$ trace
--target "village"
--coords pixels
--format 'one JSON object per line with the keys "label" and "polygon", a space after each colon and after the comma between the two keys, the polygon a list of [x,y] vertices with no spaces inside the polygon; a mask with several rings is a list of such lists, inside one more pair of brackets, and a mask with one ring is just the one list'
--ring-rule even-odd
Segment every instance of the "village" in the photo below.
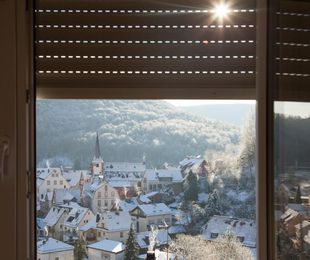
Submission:
{"label": "village", "polygon": [[[177,167],[166,165],[161,169],[147,169],[145,160],[137,163],[121,162],[105,162],[101,155],[98,133],[97,134],[93,159],[89,170],[74,170],[70,167],[49,168],[37,168],[37,259],[41,260],[48,259],[94,259],[117,260],[125,259],[126,246],[133,238],[138,250],[138,259],[145,259],[148,251],[155,252],[156,259],[160,260],[167,259],[174,260],[183,258],[168,250],[169,246],[174,240],[178,234],[200,235],[205,241],[213,241],[229,232],[234,235],[243,246],[249,248],[255,259],[256,245],[256,220],[215,214],[209,217],[206,224],[195,209],[195,203],[205,204],[211,196],[203,188],[202,184],[211,172],[209,162],[199,156],[189,156],[180,161]],[[285,206],[277,211],[277,220],[291,236],[295,233],[297,238],[301,232],[309,252],[310,250],[310,231],[309,200],[304,197],[301,203],[292,203],[296,198],[289,198],[290,191],[283,183],[279,189],[280,198],[285,198]],[[185,182],[193,176],[197,181],[198,189],[197,200],[186,207],[185,202],[192,199],[192,194],[185,194]]]}

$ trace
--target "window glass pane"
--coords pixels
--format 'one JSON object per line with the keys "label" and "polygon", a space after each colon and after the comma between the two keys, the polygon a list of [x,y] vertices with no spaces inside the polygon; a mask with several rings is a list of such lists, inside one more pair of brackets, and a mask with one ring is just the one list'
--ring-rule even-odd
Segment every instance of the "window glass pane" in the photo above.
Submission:
{"label": "window glass pane", "polygon": [[309,136],[310,126],[310,103],[292,102],[276,102],[275,107],[275,201],[276,244],[277,248],[277,255],[278,259],[309,259],[310,253],[310,158],[310,140]]}
{"label": "window glass pane", "polygon": [[91,259],[114,259],[114,253],[107,250],[113,246],[125,249],[120,252],[122,256],[131,249],[143,259],[146,252],[155,250],[155,254],[169,254],[186,259],[194,257],[202,260],[215,259],[256,259],[256,168],[255,101],[189,100],[37,100],[37,192],[38,254],[44,251],[44,245],[50,242],[52,247],[59,243],[68,249],[68,254],[86,254]]}

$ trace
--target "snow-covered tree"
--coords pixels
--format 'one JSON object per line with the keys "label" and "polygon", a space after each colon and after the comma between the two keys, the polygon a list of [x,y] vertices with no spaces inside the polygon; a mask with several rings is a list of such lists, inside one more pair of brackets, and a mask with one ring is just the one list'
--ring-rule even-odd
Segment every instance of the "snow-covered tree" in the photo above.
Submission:
{"label": "snow-covered tree", "polygon": [[198,198],[199,189],[197,177],[192,171],[190,171],[187,176],[186,179],[185,187],[184,198],[187,201],[196,201]]}
{"label": "snow-covered tree", "polygon": [[249,249],[245,247],[244,248],[237,238],[228,235],[219,238],[214,242],[208,242],[204,240],[199,236],[179,235],[173,243],[171,244],[170,249],[173,252],[178,256],[182,257],[187,260],[245,260],[252,260],[254,259]]}
{"label": "snow-covered tree", "polygon": [[138,255],[139,250],[138,245],[136,241],[136,236],[135,231],[133,227],[134,226],[131,226],[126,243],[125,256],[125,260],[136,260]]}
{"label": "snow-covered tree", "polygon": [[76,260],[83,260],[85,256],[87,256],[85,248],[85,246],[81,240],[76,240],[74,246],[74,256]]}
{"label": "snow-covered tree", "polygon": [[207,216],[207,220],[211,218],[212,216],[221,214],[221,210],[220,205],[218,192],[219,191],[215,190],[209,195],[205,208],[206,216]]}

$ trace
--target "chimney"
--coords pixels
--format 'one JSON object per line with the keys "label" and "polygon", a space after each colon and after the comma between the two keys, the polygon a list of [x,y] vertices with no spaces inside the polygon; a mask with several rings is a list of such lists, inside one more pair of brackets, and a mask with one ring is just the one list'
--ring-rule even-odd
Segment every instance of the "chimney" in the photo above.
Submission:
{"label": "chimney", "polygon": [[146,260],[155,260],[156,259],[155,256],[155,251],[148,251],[146,256]]}

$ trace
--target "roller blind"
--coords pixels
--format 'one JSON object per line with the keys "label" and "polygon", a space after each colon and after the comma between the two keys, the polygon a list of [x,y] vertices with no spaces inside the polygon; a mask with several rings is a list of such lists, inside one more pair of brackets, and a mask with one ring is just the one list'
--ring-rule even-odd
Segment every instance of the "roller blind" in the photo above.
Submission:
{"label": "roller blind", "polygon": [[229,7],[229,13],[222,19],[216,16],[215,10],[217,1],[179,0],[161,0],[157,1],[139,0],[37,0],[35,13],[36,81],[38,89],[44,89],[55,90],[65,88],[148,88],[152,89],[177,88],[201,88],[254,90],[255,86],[255,1],[242,0],[233,2]]}
{"label": "roller blind", "polygon": [[277,37],[276,44],[276,70],[278,89],[278,93],[276,93],[276,99],[278,100],[303,101],[301,100],[309,101],[310,73],[310,1],[285,1],[281,0],[279,4],[277,15],[277,22],[276,33]]}

